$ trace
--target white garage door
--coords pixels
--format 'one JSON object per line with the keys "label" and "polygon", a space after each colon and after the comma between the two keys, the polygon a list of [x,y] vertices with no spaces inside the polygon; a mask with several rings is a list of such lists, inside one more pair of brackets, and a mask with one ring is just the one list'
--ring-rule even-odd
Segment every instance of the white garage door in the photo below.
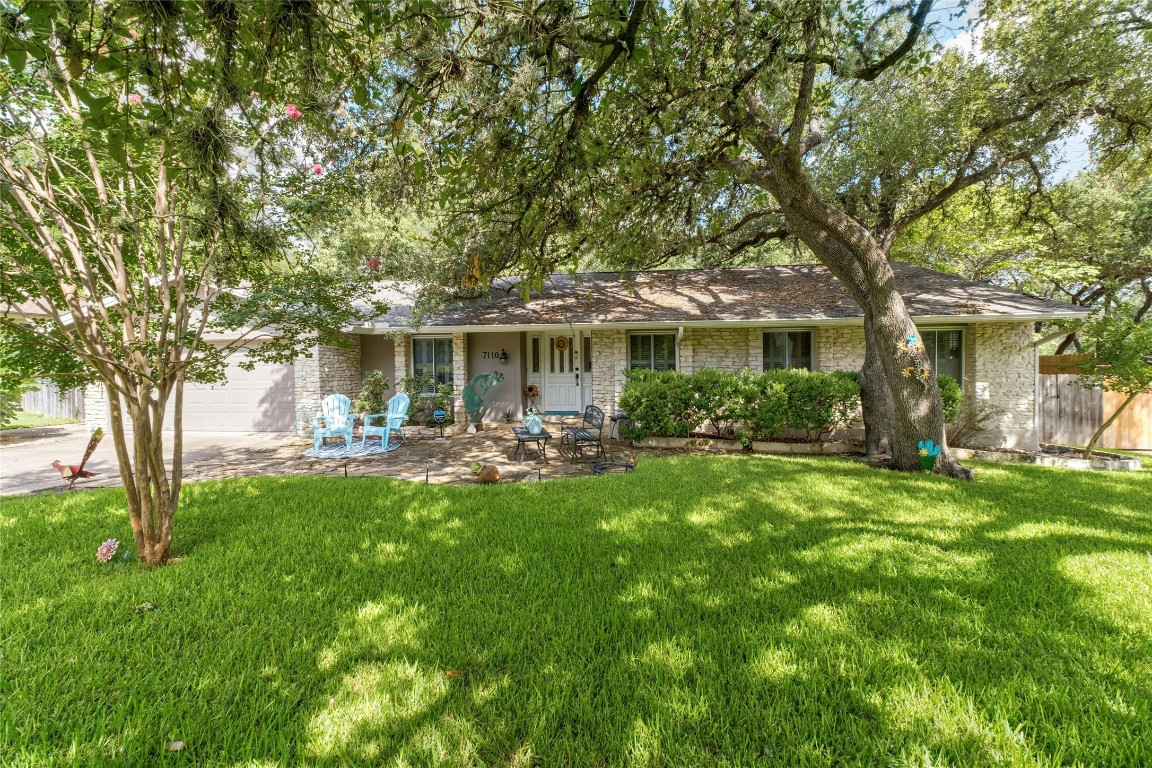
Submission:
{"label": "white garage door", "polygon": [[213,386],[198,384],[186,384],[184,396],[184,430],[189,431],[230,432],[283,432],[293,430],[294,392],[294,367],[290,364],[258,364],[252,372],[241,369],[235,361],[230,361],[226,382]]}

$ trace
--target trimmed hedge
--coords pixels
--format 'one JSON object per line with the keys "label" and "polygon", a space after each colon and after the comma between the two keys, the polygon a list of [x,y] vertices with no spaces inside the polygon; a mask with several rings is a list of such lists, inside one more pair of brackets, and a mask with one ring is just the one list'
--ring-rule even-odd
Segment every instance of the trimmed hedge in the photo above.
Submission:
{"label": "trimmed hedge", "polygon": [[848,425],[855,420],[860,404],[859,388],[855,373],[843,372],[826,373],[792,369],[753,374],[746,371],[738,374],[705,369],[690,375],[678,372],[629,371],[619,406],[632,423],[621,430],[623,435],[637,440],[650,436],[685,437],[706,424],[721,436],[739,431],[743,439],[767,440],[788,430],[804,431],[809,441],[815,442],[835,428]]}

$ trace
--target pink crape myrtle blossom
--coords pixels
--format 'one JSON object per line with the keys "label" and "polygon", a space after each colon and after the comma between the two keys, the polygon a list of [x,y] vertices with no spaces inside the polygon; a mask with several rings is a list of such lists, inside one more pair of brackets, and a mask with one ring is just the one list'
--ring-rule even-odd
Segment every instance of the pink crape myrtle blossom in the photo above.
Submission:
{"label": "pink crape myrtle blossom", "polygon": [[285,114],[290,118],[295,119],[300,118],[304,115],[298,109],[294,103],[289,103],[286,107]]}
{"label": "pink crape myrtle blossom", "polygon": [[367,265],[372,271],[378,271],[380,264],[380,260],[377,256],[373,256],[368,260]]}
{"label": "pink crape myrtle blossom", "polygon": [[107,563],[114,557],[117,551],[119,544],[118,540],[114,538],[104,541],[99,547],[97,551],[97,559],[102,563]]}
{"label": "pink crape myrtle blossom", "polygon": [[323,173],[323,166],[319,163],[315,163],[312,167],[313,174],[320,175]]}
{"label": "pink crape myrtle blossom", "polygon": [[142,98],[138,93],[133,93],[128,95],[127,100],[128,104],[135,106],[139,106],[142,102]]}

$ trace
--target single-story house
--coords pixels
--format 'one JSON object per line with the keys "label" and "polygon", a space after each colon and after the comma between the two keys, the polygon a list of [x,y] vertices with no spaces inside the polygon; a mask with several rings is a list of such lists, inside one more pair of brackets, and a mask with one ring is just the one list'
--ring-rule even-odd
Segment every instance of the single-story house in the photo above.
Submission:
{"label": "single-story house", "polygon": [[[355,398],[366,372],[380,369],[392,384],[406,375],[426,376],[456,389],[456,418],[465,418],[459,390],[475,374],[500,371],[504,380],[487,393],[488,420],[521,419],[528,403],[522,391],[531,383],[541,389],[535,406],[549,414],[577,414],[589,403],[615,413],[628,368],[695,370],[710,368],[732,371],[795,367],[826,371],[860,369],[864,355],[863,312],[823,266],[793,266],[556,275],[526,302],[514,281],[499,282],[482,298],[458,301],[414,327],[412,307],[402,291],[394,292],[388,313],[347,331],[347,347],[323,346],[291,364],[258,366],[250,373],[232,364],[226,385],[187,387],[184,410],[186,430],[295,432],[306,434],[322,398],[336,391]],[[1034,345],[1036,321],[1081,316],[1085,309],[914,266],[896,264],[897,283],[920,329],[934,371],[960,379],[969,396],[989,401],[1002,410],[988,441],[1004,447],[1037,446],[1037,350]],[[104,418],[103,391],[90,388],[85,411],[93,425]]]}

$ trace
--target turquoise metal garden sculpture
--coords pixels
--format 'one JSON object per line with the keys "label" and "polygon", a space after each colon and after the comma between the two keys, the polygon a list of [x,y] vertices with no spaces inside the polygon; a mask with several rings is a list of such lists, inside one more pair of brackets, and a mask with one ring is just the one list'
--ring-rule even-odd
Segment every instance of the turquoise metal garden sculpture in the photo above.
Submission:
{"label": "turquoise metal garden sculpture", "polygon": [[495,372],[477,375],[468,381],[462,390],[461,396],[465,407],[469,415],[471,424],[480,424],[489,407],[483,401],[488,391],[503,380],[503,375],[499,372]]}

